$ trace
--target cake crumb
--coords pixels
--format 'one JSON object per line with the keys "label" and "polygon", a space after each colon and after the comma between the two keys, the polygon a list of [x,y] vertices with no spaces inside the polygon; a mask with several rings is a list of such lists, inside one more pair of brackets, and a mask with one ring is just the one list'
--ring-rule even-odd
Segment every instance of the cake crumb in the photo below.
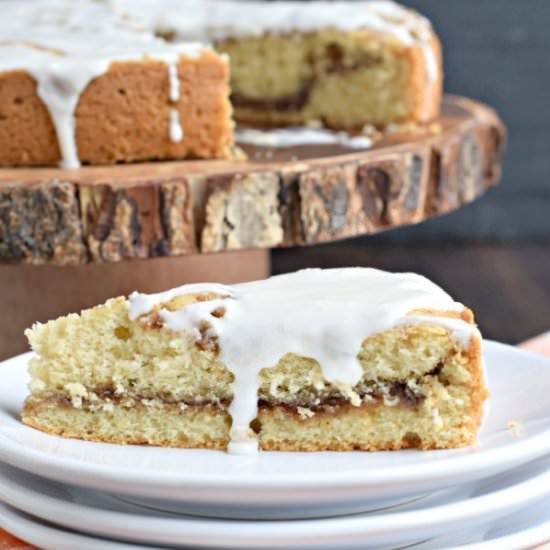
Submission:
{"label": "cake crumb", "polygon": [[145,407],[150,408],[163,408],[163,404],[164,405],[162,401],[158,399],[141,399],[141,402]]}
{"label": "cake crumb", "polygon": [[300,417],[304,420],[310,418],[311,418],[316,415],[315,414],[311,409],[302,407],[298,407],[297,410]]}
{"label": "cake crumb", "polygon": [[388,394],[384,393],[383,396],[384,405],[388,407],[394,407],[400,404],[400,399],[397,395],[393,397]]}
{"label": "cake crumb", "polygon": [[102,411],[105,412],[109,413],[114,412],[114,404],[110,401],[108,401],[104,403],[100,407]]}
{"label": "cake crumb", "polygon": [[88,396],[88,392],[86,388],[82,384],[78,383],[69,383],[64,385],[65,391],[69,394],[73,407],[78,409],[82,408],[84,398],[85,400]]}
{"label": "cake crumb", "polygon": [[383,401],[384,405],[388,407],[394,407],[400,404],[400,397],[391,394],[389,387],[385,383],[379,387],[382,393]]}
{"label": "cake crumb", "polygon": [[39,379],[35,379],[34,381],[33,379],[29,385],[29,389],[30,389],[32,393],[39,393],[45,390],[47,386],[46,387],[46,383]]}
{"label": "cake crumb", "polygon": [[440,430],[443,426],[443,424],[444,424],[442,419],[438,408],[433,408],[432,411],[432,416],[435,428]]}
{"label": "cake crumb", "polygon": [[133,397],[127,396],[126,397],[125,396],[121,402],[121,405],[126,408],[131,408],[137,405],[136,401]]}
{"label": "cake crumb", "polygon": [[514,420],[512,420],[508,422],[507,426],[510,431],[514,437],[520,437],[523,435],[522,424],[520,421]]}

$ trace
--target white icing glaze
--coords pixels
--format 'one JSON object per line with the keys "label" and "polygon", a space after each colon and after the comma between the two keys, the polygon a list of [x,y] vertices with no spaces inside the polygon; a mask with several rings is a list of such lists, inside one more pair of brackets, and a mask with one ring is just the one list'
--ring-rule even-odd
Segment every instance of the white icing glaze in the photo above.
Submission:
{"label": "white icing glaze", "polygon": [[[326,28],[334,28],[345,31],[366,29],[390,35],[407,46],[419,46],[423,51],[428,82],[433,83],[439,75],[439,63],[431,44],[433,33],[430,21],[417,13],[390,0],[336,1],[309,1],[305,2],[287,1],[268,2],[262,1],[247,1],[244,7],[242,1],[228,0],[165,0],[154,2],[147,0],[111,0],[117,12],[134,21],[134,26],[143,27],[170,34],[180,39],[214,42],[237,36],[257,36],[266,33],[308,32]],[[241,16],[244,8],[247,16]],[[181,9],[183,3],[187,9]]]}
{"label": "white icing glaze", "polygon": [[263,147],[280,148],[302,145],[337,144],[347,148],[362,149],[369,149],[372,145],[372,140],[365,136],[352,136],[345,132],[338,132],[322,129],[316,129],[304,127],[296,127],[281,129],[261,130],[246,128],[238,128],[235,133],[236,142],[242,144],[250,144]]}
{"label": "white icing glaze", "polygon": [[146,35],[157,31],[170,33],[183,40],[211,41],[222,40],[235,36],[260,35],[266,32],[283,33],[294,31],[308,32],[324,28],[334,28],[346,31],[364,28],[393,35],[396,39],[408,45],[420,44],[430,39],[432,33],[430,22],[419,14],[390,0],[334,1],[319,1],[297,2],[280,0],[276,2],[223,0],[78,0],[4,0],[2,4],[4,16],[0,22],[0,33],[5,36],[4,30],[10,31],[16,28],[37,30],[54,28],[76,31],[92,31],[96,33],[140,33]]}
{"label": "white icing glaze", "polygon": [[[480,336],[476,328],[460,319],[434,316],[407,316],[411,310],[462,311],[464,306],[456,302],[440,288],[425,278],[415,274],[392,274],[373,269],[348,268],[329,270],[312,269],[255,282],[231,286],[215,284],[187,285],[156,295],[132,294],[129,299],[129,315],[134,321],[157,307],[167,329],[193,334],[197,340],[201,338],[199,326],[206,321],[210,326],[208,335],[219,340],[220,360],[234,375],[233,398],[229,411],[233,420],[230,451],[240,453],[253,451],[256,446],[255,437],[249,426],[257,413],[258,376],[261,369],[275,366],[283,355],[290,352],[318,360],[325,379],[336,383],[354,385],[361,379],[362,371],[357,355],[364,339],[371,335],[405,323],[432,323],[447,328],[462,346],[467,347],[472,336]],[[164,310],[162,305],[178,296],[204,292],[219,294],[222,298],[190,304],[177,311]],[[211,312],[221,307],[226,309],[222,318],[214,317]]]}
{"label": "white icing glaze", "polygon": [[337,1],[310,1],[306,2],[280,1],[272,3],[260,1],[210,0],[163,0],[157,3],[146,0],[111,0],[117,11],[138,22],[143,26],[174,34],[184,39],[219,41],[236,36],[262,35],[266,32],[285,33],[295,31],[306,32],[326,28],[334,28],[348,31],[364,28],[392,35],[401,42],[408,45],[419,44],[431,37],[431,26],[428,20],[417,13],[389,0]]}
{"label": "white icing glaze", "polygon": [[178,72],[178,67],[177,60],[168,62],[169,88],[169,97],[171,102],[177,102],[180,98],[180,84]]}
{"label": "white icing glaze", "polygon": [[170,108],[169,132],[170,140],[174,143],[181,142],[184,136],[184,132],[180,120],[179,111],[174,108]]}

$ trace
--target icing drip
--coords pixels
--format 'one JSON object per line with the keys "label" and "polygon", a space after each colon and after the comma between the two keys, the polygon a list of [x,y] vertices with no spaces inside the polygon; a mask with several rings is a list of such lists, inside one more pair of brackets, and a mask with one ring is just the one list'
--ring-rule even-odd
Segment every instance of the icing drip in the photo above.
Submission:
{"label": "icing drip", "polygon": [[55,129],[61,155],[60,167],[67,169],[77,169],[80,165],[76,141],[75,114],[77,105],[81,94],[92,79],[102,74],[107,70],[108,62],[99,62],[87,64],[74,63],[67,72],[67,64],[59,65],[54,62],[48,68],[27,68],[28,71],[38,83],[37,93],[48,109]]}
{"label": "icing drip", "polygon": [[170,108],[169,133],[170,139],[173,143],[177,143],[181,142],[184,136],[184,132],[180,122],[180,119],[178,110],[174,108]]}
{"label": "icing drip", "polygon": [[[363,341],[369,336],[402,324],[430,322],[447,328],[460,344],[467,347],[472,336],[478,335],[477,329],[461,319],[407,315],[411,310],[462,311],[464,307],[427,279],[416,274],[392,274],[372,269],[349,268],[329,270],[306,270],[261,281],[231,286],[214,284],[188,285],[155,295],[132,294],[129,299],[129,316],[133,321],[157,307],[166,329],[194,334],[197,340],[203,337],[199,328],[208,322],[208,336],[217,339],[219,346],[219,359],[234,375],[233,398],[229,411],[233,420],[229,450],[236,453],[253,452],[258,445],[250,426],[257,414],[258,377],[261,369],[275,366],[284,354],[292,353],[317,360],[326,379],[339,384],[354,385],[361,379],[363,371],[357,357]],[[163,305],[178,296],[202,292],[215,293],[221,298],[193,303],[175,311],[164,310]],[[221,317],[211,314],[221,307],[226,313]]]}
{"label": "icing drip", "polygon": [[178,59],[168,63],[169,87],[169,97],[171,102],[177,102],[180,98],[180,84],[178,72]]}
{"label": "icing drip", "polygon": [[245,128],[240,128],[235,131],[236,142],[242,144],[250,144],[262,147],[280,148],[289,147],[300,145],[312,145],[335,144],[348,148],[359,149],[369,149],[372,145],[372,140],[365,136],[352,136],[345,132],[334,132],[329,130],[319,129],[314,129],[303,127],[267,130],[261,130]]}
{"label": "icing drip", "polygon": [[[169,82],[169,98],[172,103],[178,102],[180,98],[180,83],[178,71],[178,59],[176,59],[167,63]],[[179,112],[175,107],[170,108],[169,129],[169,134],[170,140],[174,143],[178,143],[182,141],[184,134],[180,119]]]}

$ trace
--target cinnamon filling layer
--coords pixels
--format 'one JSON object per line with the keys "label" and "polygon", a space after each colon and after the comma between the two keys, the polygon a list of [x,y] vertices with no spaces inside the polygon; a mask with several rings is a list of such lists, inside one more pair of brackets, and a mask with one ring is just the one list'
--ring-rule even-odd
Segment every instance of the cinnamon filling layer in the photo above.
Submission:
{"label": "cinnamon filling layer", "polygon": [[[131,407],[138,405],[154,408],[174,407],[184,409],[189,407],[212,408],[225,410],[230,406],[230,401],[226,399],[186,399],[178,401],[162,395],[154,397],[139,394],[127,395],[117,394],[114,390],[103,388],[93,392],[94,398],[80,398],[77,407],[69,395],[62,393],[50,393],[40,397],[38,401],[61,407],[88,409],[98,409],[110,404]],[[374,408],[384,405],[405,407],[411,409],[416,409],[420,407],[427,397],[420,389],[414,389],[405,383],[388,383],[383,385],[374,385],[357,393],[363,407]],[[291,396],[287,399],[274,399],[260,396],[258,403],[259,409],[269,409],[280,407],[296,412],[300,409],[308,409],[313,412],[333,412],[335,408],[345,406],[350,404],[348,397],[338,393],[316,396]]]}
{"label": "cinnamon filling layer", "polygon": [[[314,88],[321,75],[317,75],[305,80],[301,85],[294,93],[276,98],[253,98],[237,92],[232,93],[231,98],[232,103],[237,107],[247,108],[261,110],[268,110],[280,112],[288,112],[299,111],[305,108],[308,104]],[[324,70],[324,75],[350,73],[374,66],[380,63],[380,59],[372,57],[366,57],[360,61],[357,61],[352,64],[345,64],[343,58],[343,53],[336,48],[336,44],[326,48],[330,55],[330,63]]]}
{"label": "cinnamon filling layer", "polygon": [[[376,387],[368,390],[357,392],[361,400],[361,405],[374,408],[382,405],[406,407],[412,409],[418,409],[426,399],[426,395],[420,390],[414,390],[404,383],[393,383],[386,385],[384,391]],[[345,396],[341,394],[336,393],[312,399],[296,399],[286,400],[264,399],[260,398],[258,403],[260,408],[264,407],[267,408],[282,407],[291,409],[306,408],[314,412],[321,412],[349,404],[350,400]]]}
{"label": "cinnamon filling layer", "polygon": [[231,100],[234,106],[259,110],[268,110],[280,112],[289,112],[302,110],[308,103],[317,79],[313,78],[303,83],[294,93],[276,98],[271,99],[267,98],[252,98],[237,92],[232,93]]}

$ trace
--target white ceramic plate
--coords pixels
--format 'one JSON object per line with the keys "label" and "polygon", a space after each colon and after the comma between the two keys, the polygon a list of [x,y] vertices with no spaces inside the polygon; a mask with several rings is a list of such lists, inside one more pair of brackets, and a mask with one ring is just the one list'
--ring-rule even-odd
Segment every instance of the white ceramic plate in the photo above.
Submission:
{"label": "white ceramic plate", "polygon": [[38,520],[0,502],[0,526],[17,537],[44,550],[137,550],[161,550],[155,547],[121,543],[87,536],[65,530]]}
{"label": "white ceramic plate", "polygon": [[323,550],[344,549],[379,550],[412,544],[467,529],[471,533],[478,533],[499,518],[519,510],[550,495],[550,457],[485,481],[427,497],[413,504],[395,508],[391,512],[363,514],[327,519],[280,521],[237,521],[180,516],[154,511],[122,503],[107,495],[46,480],[6,465],[0,465],[0,494],[2,499],[12,506],[43,520],[90,534],[121,540],[175,547],[203,549],[246,549],[269,550],[280,548],[288,550]]}
{"label": "white ceramic plate", "polygon": [[539,550],[548,549],[546,543],[550,543],[550,497],[545,499],[520,511],[481,528],[470,529],[443,537],[436,538],[421,544],[412,546],[411,549],[418,550],[522,550],[539,548],[539,545],[546,545]]}
{"label": "white ceramic plate", "polygon": [[[22,425],[19,416],[26,389],[26,363],[30,355],[19,356],[0,365],[0,460],[51,479],[142,499],[158,499],[154,506],[163,506],[163,501],[178,502],[178,510],[199,515],[239,518],[282,518],[328,516],[375,509],[425,493],[475,481],[510,469],[537,458],[550,451],[550,361],[505,345],[487,342],[485,353],[492,397],[489,412],[477,446],[458,450],[426,452],[412,451],[373,453],[260,453],[256,456],[232,456],[223,452],[109,445],[69,440],[47,435]],[[518,423],[520,433],[509,428],[510,420]]]}
{"label": "white ceramic plate", "polygon": [[[485,529],[457,533],[415,545],[403,547],[409,550],[523,550],[543,544],[549,540],[550,528],[550,498],[538,505],[530,507],[511,518],[499,521]],[[81,535],[40,521],[0,502],[0,527],[4,528],[19,537],[46,550],[117,550],[162,550],[157,547],[123,543]],[[522,522],[518,531],[510,532],[508,528],[509,522]],[[507,533],[502,536],[491,537],[491,531]],[[338,550],[346,550],[342,547]]]}

